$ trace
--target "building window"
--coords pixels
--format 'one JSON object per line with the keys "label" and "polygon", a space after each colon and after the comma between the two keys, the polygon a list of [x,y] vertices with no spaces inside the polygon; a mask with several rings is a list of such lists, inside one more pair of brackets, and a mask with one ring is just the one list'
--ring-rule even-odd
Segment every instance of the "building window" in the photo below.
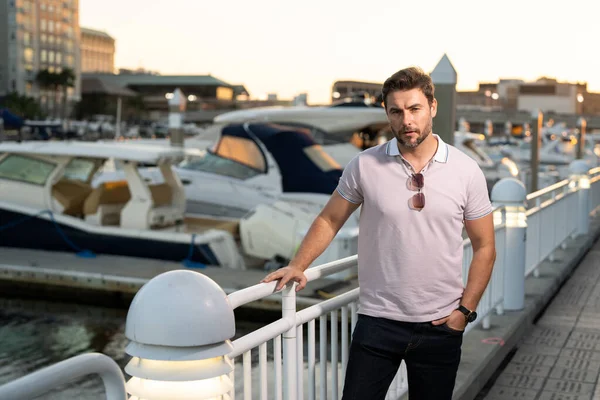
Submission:
{"label": "building window", "polygon": [[56,62],[57,64],[61,64],[62,60],[62,54],[60,52],[56,52]]}
{"label": "building window", "polygon": [[48,12],[52,13],[53,11],[54,13],[54,9],[53,5],[50,4],[48,7]]}
{"label": "building window", "polygon": [[47,35],[45,34],[41,34],[40,37],[42,43],[45,44],[47,41]]}
{"label": "building window", "polygon": [[13,42],[16,38],[16,36],[14,32],[11,32],[11,40],[13,40]]}
{"label": "building window", "polygon": [[54,51],[49,51],[48,54],[48,61],[50,64],[54,63],[54,55],[55,55]]}
{"label": "building window", "polygon": [[16,81],[13,79],[11,83],[12,89],[14,91],[16,91]]}
{"label": "building window", "polygon": [[45,11],[46,9],[46,5],[45,3],[41,3],[40,8],[41,11]]}
{"label": "building window", "polygon": [[41,31],[46,31],[47,25],[47,21],[45,19],[41,19],[40,23],[40,27]]}
{"label": "building window", "polygon": [[23,35],[23,41],[24,45],[28,46],[31,45],[31,36],[29,32],[24,32]]}
{"label": "building window", "polygon": [[67,66],[72,67],[74,66],[73,57],[72,55],[68,55],[66,58],[67,63],[66,61]]}
{"label": "building window", "polygon": [[55,37],[54,35],[48,35],[48,43],[52,45],[53,43],[54,45]]}
{"label": "building window", "polygon": [[62,40],[60,36],[57,36],[56,39],[56,44],[59,45],[62,43]]}
{"label": "building window", "polygon": [[54,33],[54,21],[50,20],[49,22],[48,20],[48,31],[52,33],[53,31]]}
{"label": "building window", "polygon": [[41,50],[40,54],[40,58],[41,62],[45,63],[46,61],[47,63],[47,51],[45,50]]}
{"label": "building window", "polygon": [[32,63],[33,61],[33,49],[28,47],[29,48],[25,48],[23,51],[24,58],[26,63]]}

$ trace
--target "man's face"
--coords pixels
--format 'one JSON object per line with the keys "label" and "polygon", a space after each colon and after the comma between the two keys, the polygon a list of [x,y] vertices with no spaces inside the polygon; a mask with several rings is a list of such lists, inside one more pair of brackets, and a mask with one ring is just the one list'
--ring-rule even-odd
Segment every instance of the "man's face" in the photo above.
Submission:
{"label": "man's face", "polygon": [[387,100],[386,112],[391,129],[401,146],[408,148],[415,148],[427,138],[431,134],[432,128],[432,120],[435,116],[437,111],[437,103],[435,98],[430,106],[423,92],[419,89],[412,89],[405,91],[395,91],[388,93]]}

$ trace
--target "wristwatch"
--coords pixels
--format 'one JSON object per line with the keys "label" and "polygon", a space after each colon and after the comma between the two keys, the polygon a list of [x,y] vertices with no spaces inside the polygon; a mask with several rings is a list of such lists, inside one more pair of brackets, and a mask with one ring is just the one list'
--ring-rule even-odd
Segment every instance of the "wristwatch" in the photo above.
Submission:
{"label": "wristwatch", "polygon": [[459,311],[464,314],[467,323],[470,323],[476,320],[477,316],[477,313],[468,309],[462,305],[458,305],[460,306],[456,309]]}

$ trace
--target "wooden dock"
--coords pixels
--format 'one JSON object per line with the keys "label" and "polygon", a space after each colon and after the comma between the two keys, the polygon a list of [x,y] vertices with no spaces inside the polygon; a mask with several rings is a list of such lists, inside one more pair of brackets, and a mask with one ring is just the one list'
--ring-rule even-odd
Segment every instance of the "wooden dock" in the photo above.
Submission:
{"label": "wooden dock", "polygon": [[[159,260],[106,255],[98,255],[94,258],[82,258],[73,253],[67,253],[0,247],[0,294],[10,296],[44,298],[52,298],[57,300],[116,307],[127,307],[137,291],[148,281],[161,273],[178,269],[189,269],[182,263]],[[191,269],[212,278],[227,294],[257,284],[268,272],[260,269],[236,270],[217,267]],[[298,303],[302,306],[312,305],[332,295],[339,294],[357,287],[357,279],[337,280],[330,278],[309,282],[306,288],[298,294]],[[246,309],[281,312],[280,294],[275,294],[267,298],[247,305]]]}

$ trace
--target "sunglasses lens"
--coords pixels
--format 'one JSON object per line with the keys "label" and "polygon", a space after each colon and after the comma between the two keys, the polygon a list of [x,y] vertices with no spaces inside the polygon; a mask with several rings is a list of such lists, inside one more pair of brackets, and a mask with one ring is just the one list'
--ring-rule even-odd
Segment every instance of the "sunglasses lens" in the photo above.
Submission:
{"label": "sunglasses lens", "polygon": [[416,193],[412,198],[412,207],[415,209],[420,210],[424,208],[425,204],[425,197],[423,193]]}
{"label": "sunglasses lens", "polygon": [[424,185],[424,178],[422,174],[420,173],[416,174],[413,174],[412,177],[412,185],[417,189],[422,189]]}

